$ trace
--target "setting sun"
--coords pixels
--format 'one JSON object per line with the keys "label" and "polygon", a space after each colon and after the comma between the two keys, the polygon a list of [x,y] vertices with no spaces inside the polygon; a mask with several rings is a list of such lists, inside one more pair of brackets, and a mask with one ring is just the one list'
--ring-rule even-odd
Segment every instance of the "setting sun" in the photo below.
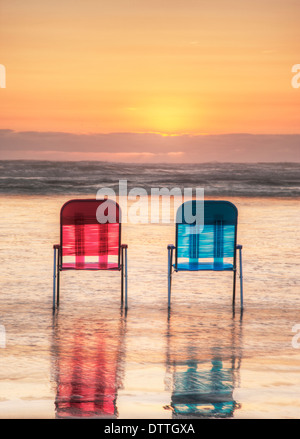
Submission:
{"label": "setting sun", "polygon": [[[164,102],[160,103],[159,102],[155,105],[146,106],[143,108],[137,108],[132,110],[132,117],[135,117],[138,124],[144,132],[157,132],[168,135],[173,135],[182,134],[188,132],[193,132],[196,125],[201,130],[200,117],[200,112],[198,109],[197,111],[187,105],[180,103],[176,106],[175,104],[167,105]],[[197,125],[196,124],[196,117],[199,121]]]}

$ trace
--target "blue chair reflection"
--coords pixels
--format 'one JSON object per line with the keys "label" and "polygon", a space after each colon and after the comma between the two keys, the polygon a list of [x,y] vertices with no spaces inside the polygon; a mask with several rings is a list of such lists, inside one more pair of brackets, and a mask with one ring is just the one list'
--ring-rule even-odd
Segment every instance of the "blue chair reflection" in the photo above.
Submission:
{"label": "blue chair reflection", "polygon": [[233,397],[234,385],[234,368],[224,367],[221,359],[217,358],[213,358],[211,362],[210,367],[192,362],[186,365],[186,371],[174,371],[174,386],[171,398],[171,405],[174,417],[181,417],[186,416],[210,418],[208,417],[229,418],[233,416],[235,409],[239,406]]}

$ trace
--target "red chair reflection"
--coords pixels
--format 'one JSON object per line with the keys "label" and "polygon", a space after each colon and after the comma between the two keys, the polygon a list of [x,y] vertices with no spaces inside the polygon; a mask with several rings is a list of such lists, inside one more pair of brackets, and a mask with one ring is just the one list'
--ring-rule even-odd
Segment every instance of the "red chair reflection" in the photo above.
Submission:
{"label": "red chair reflection", "polygon": [[83,310],[82,312],[71,314],[60,320],[58,315],[54,325],[52,351],[54,360],[52,364],[52,375],[56,385],[55,410],[56,418],[118,418],[118,393],[123,387],[125,359],[126,316],[121,315],[119,319],[105,311],[105,317],[97,312]]}

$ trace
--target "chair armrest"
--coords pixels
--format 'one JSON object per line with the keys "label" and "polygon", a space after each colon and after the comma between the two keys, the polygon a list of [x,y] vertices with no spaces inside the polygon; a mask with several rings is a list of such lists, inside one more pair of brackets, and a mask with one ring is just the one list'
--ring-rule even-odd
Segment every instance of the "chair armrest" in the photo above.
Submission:
{"label": "chair armrest", "polygon": [[236,245],[236,249],[240,250],[241,249],[244,247],[241,245]]}
{"label": "chair armrest", "polygon": [[121,246],[120,247],[125,249],[126,248],[127,250],[128,246],[127,244],[121,244]]}
{"label": "chair armrest", "polygon": [[53,249],[59,249],[60,247],[60,245],[58,244],[54,245],[53,244]]}
{"label": "chair armrest", "polygon": [[176,248],[173,244],[169,244],[167,247],[168,250],[174,250]]}

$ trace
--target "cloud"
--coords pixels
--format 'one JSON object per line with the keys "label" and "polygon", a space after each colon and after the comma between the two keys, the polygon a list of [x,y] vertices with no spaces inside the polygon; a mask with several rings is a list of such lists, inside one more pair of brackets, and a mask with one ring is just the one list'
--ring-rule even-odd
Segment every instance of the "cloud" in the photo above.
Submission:
{"label": "cloud", "polygon": [[300,162],[300,134],[283,135],[256,135],[244,133],[236,134],[210,135],[189,135],[167,136],[156,133],[131,133],[91,134],[77,134],[61,132],[54,132],[16,131],[4,129],[0,131],[0,156],[1,160],[14,159],[67,160],[99,160],[137,162],[207,162],[211,161],[228,162]]}

